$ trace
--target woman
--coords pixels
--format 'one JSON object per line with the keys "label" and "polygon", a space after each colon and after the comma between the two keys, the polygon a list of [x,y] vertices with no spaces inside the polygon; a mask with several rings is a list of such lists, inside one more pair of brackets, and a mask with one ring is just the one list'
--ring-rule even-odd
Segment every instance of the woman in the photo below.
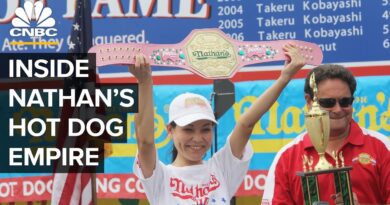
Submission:
{"label": "woman", "polygon": [[138,150],[138,154],[134,166],[134,172],[141,181],[148,199],[151,205],[214,204],[229,204],[231,199],[242,182],[248,169],[250,159],[254,153],[248,141],[254,127],[261,117],[274,103],[283,89],[288,83],[296,72],[304,66],[305,62],[304,58],[300,55],[296,46],[289,44],[284,47],[285,54],[289,60],[285,62],[285,67],[281,72],[280,76],[273,85],[264,92],[241,117],[230,135],[225,146],[221,149],[207,161],[202,161],[203,157],[210,147],[212,142],[213,128],[217,122],[208,101],[202,96],[191,93],[182,94],[176,97],[169,106],[169,123],[167,127],[168,134],[173,138],[176,155],[171,165],[165,165],[158,160],[154,138],[154,112],[152,87],[153,87],[149,62],[143,55],[136,56],[136,62],[134,66],[129,67],[129,71],[136,77],[139,83],[139,112],[135,117],[135,121]]}

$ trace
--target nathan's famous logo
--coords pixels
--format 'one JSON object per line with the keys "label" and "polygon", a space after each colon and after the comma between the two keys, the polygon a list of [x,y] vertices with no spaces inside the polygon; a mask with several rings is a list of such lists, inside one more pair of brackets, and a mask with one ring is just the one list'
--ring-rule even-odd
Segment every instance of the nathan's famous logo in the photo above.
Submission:
{"label": "nathan's famous logo", "polygon": [[25,1],[23,8],[19,6],[15,11],[16,17],[12,20],[12,24],[14,28],[10,30],[10,35],[16,37],[23,37],[27,36],[34,37],[40,37],[47,36],[51,37],[57,35],[57,29],[51,27],[55,27],[55,20],[51,17],[52,11],[50,8],[44,6],[42,2],[40,1],[33,3],[29,1]]}
{"label": "nathan's famous logo", "polygon": [[210,181],[205,184],[193,184],[189,185],[187,184],[182,180],[178,178],[170,178],[170,184],[171,192],[172,196],[180,198],[184,200],[191,200],[195,202],[198,204],[207,205],[209,201],[209,193],[210,193],[216,190],[220,187],[220,183],[218,179],[217,179],[215,175],[211,174],[210,177]]}
{"label": "nathan's famous logo", "polygon": [[226,50],[209,50],[205,51],[201,50],[196,50],[198,51],[192,51],[192,55],[197,59],[199,60],[212,59],[225,59],[231,57],[231,54]]}

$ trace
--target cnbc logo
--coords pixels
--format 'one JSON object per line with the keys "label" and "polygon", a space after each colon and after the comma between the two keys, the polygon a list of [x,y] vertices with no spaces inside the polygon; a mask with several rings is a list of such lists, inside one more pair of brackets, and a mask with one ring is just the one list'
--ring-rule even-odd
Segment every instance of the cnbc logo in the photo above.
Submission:
{"label": "cnbc logo", "polygon": [[19,6],[15,11],[16,16],[12,21],[13,28],[10,31],[10,35],[14,37],[23,37],[27,36],[34,37],[43,37],[45,36],[52,37],[57,35],[57,29],[53,28],[55,25],[55,20],[51,17],[52,11],[50,8],[44,6],[42,2],[40,1],[33,3],[29,1],[25,1],[23,8]]}

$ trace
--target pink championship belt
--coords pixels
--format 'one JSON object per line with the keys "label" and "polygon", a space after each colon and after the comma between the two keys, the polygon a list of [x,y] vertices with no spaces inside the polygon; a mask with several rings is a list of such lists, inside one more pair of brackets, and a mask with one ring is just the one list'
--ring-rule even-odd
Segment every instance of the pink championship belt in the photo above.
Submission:
{"label": "pink championship belt", "polygon": [[191,32],[183,41],[177,44],[138,44],[134,43],[126,44],[108,44],[93,46],[88,53],[96,53],[96,66],[103,66],[119,64],[123,65],[134,64],[134,56],[138,53],[142,53],[150,58],[151,65],[183,68],[208,79],[217,79],[230,78],[242,67],[253,64],[257,64],[265,62],[286,60],[286,57],[282,49],[284,45],[290,42],[298,46],[302,55],[306,58],[307,63],[313,65],[317,65],[321,64],[323,57],[321,50],[317,44],[302,41],[294,40],[264,41],[259,42],[253,41],[248,42],[235,40],[227,36],[218,29],[196,29]]}

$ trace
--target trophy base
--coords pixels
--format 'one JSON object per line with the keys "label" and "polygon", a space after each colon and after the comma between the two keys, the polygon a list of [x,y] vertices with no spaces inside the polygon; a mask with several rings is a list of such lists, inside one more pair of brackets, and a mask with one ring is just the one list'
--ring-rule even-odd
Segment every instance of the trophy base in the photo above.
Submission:
{"label": "trophy base", "polygon": [[325,174],[333,173],[336,191],[337,193],[341,193],[345,205],[354,205],[353,201],[352,188],[350,180],[350,176],[349,172],[353,168],[350,166],[347,167],[337,168],[326,169],[328,170],[310,171],[306,172],[300,171],[297,172],[297,175],[301,177],[302,188],[304,197],[305,205],[311,205],[320,202],[320,192],[318,184],[318,175]]}

